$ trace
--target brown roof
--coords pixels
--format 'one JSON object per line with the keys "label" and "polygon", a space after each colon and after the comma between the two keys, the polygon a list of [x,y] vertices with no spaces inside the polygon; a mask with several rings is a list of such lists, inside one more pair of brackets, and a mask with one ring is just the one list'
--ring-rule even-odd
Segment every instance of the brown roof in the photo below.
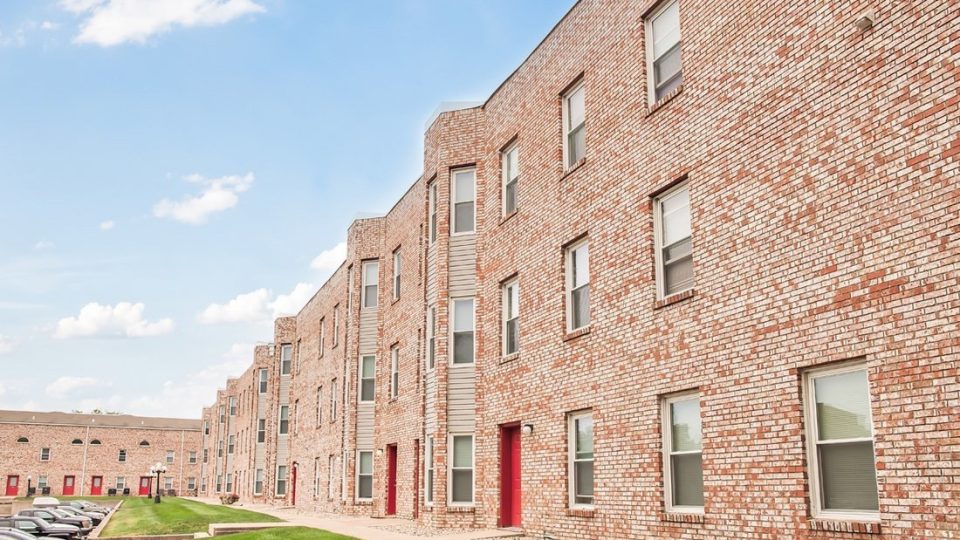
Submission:
{"label": "brown roof", "polygon": [[68,413],[58,412],[44,412],[5,410],[0,410],[0,423],[35,424],[45,424],[87,426],[163,429],[190,430],[201,430],[201,421],[197,419],[190,419],[146,417],[127,415],[105,415]]}

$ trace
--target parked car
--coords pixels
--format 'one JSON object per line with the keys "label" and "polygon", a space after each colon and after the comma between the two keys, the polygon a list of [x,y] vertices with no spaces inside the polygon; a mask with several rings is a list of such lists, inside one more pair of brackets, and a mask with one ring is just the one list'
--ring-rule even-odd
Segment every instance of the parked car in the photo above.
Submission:
{"label": "parked car", "polygon": [[53,537],[44,536],[40,537],[35,536],[29,533],[24,532],[14,528],[0,527],[0,539],[9,540],[54,540]]}
{"label": "parked car", "polygon": [[104,519],[105,515],[97,512],[85,512],[68,505],[62,505],[57,507],[57,509],[73,516],[86,517],[92,520],[94,526],[98,525]]}
{"label": "parked car", "polygon": [[55,508],[61,504],[59,500],[55,497],[36,497],[33,501],[32,505],[36,508]]}
{"label": "parked car", "polygon": [[83,538],[79,528],[73,525],[50,523],[41,518],[25,516],[11,516],[13,517],[0,518],[0,527],[6,527],[13,528],[38,536],[54,537],[55,538],[72,540]]}
{"label": "parked car", "polygon": [[50,523],[73,525],[80,529],[83,534],[86,534],[93,529],[92,519],[84,516],[72,516],[60,510],[52,508],[32,508],[19,511],[17,515],[21,516],[36,517],[41,518]]}
{"label": "parked car", "polygon": [[71,500],[66,503],[82,511],[88,511],[101,513],[105,515],[109,513],[112,509],[111,507],[107,507],[84,500]]}

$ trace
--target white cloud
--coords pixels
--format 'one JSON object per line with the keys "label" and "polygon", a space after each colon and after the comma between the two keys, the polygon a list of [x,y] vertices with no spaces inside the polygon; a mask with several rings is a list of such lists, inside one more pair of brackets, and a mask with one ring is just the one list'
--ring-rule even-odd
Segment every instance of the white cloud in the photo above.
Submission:
{"label": "white cloud", "polygon": [[103,231],[107,231],[113,229],[115,226],[115,222],[112,220],[108,220],[104,221],[99,224],[99,228]]}
{"label": "white cloud", "polygon": [[40,28],[43,30],[54,30],[58,29],[60,25],[57,23],[50,21],[44,21],[40,24]]}
{"label": "white cloud", "polygon": [[264,12],[266,8],[250,0],[60,0],[61,7],[83,18],[79,34],[73,39],[77,43],[90,43],[105,47],[117,45],[127,42],[144,43],[152,36],[168,32],[177,27],[213,26],[223,24],[242,16]]}
{"label": "white cloud", "polygon": [[197,317],[198,321],[204,324],[213,324],[243,322],[268,322],[277,317],[285,315],[296,314],[316,292],[315,286],[311,283],[298,283],[289,294],[275,295],[270,289],[262,288],[239,295],[223,304],[210,304]]}
{"label": "white cloud", "polygon": [[58,322],[54,337],[60,339],[76,337],[109,336],[144,337],[161,335],[171,332],[173,328],[173,321],[167,317],[152,323],[143,319],[143,312],[145,307],[143,303],[120,302],[114,306],[104,305],[94,302],[84,306],[77,317],[71,317],[63,318]]}
{"label": "white cloud", "polygon": [[56,398],[63,398],[79,389],[95,386],[99,384],[98,380],[92,377],[83,377],[61,376],[46,386],[46,393],[49,397]]}
{"label": "white cloud", "polygon": [[208,179],[198,174],[190,175],[184,178],[189,182],[203,185],[204,189],[200,194],[175,201],[164,199],[155,204],[153,208],[153,215],[159,218],[167,218],[186,223],[196,225],[205,223],[210,215],[224,211],[235,206],[239,199],[239,194],[248,190],[254,181],[254,176],[251,172],[243,176],[231,175],[213,179]]}
{"label": "white cloud", "polygon": [[52,248],[56,245],[53,242],[45,240],[40,240],[32,247],[36,251],[40,251]]}
{"label": "white cloud", "polygon": [[346,258],[347,252],[347,246],[346,242],[341,242],[332,248],[323,251],[313,259],[310,266],[314,269],[329,274],[336,270],[343,262]]}
{"label": "white cloud", "polygon": [[14,342],[9,338],[1,334],[0,335],[0,354],[6,354],[12,352],[14,348]]}

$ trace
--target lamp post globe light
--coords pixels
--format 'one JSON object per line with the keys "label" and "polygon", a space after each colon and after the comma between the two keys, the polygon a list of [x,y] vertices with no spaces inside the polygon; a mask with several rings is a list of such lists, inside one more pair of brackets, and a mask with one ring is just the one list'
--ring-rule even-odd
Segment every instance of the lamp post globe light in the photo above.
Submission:
{"label": "lamp post globe light", "polygon": [[154,502],[159,503],[161,502],[160,489],[160,478],[161,474],[167,472],[167,468],[161,463],[159,462],[151,467],[150,472],[151,476],[156,474],[156,482]]}

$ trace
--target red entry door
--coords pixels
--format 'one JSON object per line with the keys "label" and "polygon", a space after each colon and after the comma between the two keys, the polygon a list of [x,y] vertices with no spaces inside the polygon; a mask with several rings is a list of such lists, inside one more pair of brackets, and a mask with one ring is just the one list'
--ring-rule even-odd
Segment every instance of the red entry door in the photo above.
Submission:
{"label": "red entry door", "polygon": [[388,456],[387,465],[387,492],[386,515],[396,515],[397,475],[397,445],[391,445],[386,448]]}
{"label": "red entry door", "polygon": [[73,495],[75,490],[75,476],[70,475],[64,477],[63,488],[63,495],[68,496]]}
{"label": "red entry door", "polygon": [[102,494],[102,482],[103,476],[93,476],[91,479],[91,490],[90,492],[91,496],[97,496]]}
{"label": "red entry door", "polygon": [[519,425],[501,427],[501,512],[500,521],[501,527],[519,527],[521,523],[521,444]]}
{"label": "red entry door", "polygon": [[144,496],[150,495],[151,487],[152,477],[140,477],[139,490],[139,495]]}
{"label": "red entry door", "polygon": [[5,494],[7,496],[18,496],[19,480],[19,475],[8,475],[7,480]]}

